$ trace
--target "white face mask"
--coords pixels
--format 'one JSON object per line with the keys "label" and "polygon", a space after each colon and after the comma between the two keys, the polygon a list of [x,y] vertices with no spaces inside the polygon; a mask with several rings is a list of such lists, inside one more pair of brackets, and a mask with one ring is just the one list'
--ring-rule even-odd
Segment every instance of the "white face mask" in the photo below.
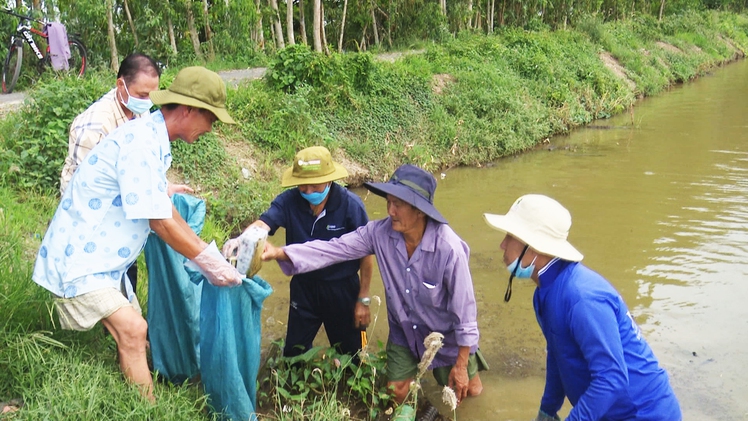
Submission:
{"label": "white face mask", "polygon": [[128,95],[128,100],[125,104],[120,94],[120,102],[127,108],[135,114],[138,115],[142,114],[150,110],[153,105],[152,101],[149,99],[144,99],[136,98],[130,94],[124,79],[123,80],[123,84]]}

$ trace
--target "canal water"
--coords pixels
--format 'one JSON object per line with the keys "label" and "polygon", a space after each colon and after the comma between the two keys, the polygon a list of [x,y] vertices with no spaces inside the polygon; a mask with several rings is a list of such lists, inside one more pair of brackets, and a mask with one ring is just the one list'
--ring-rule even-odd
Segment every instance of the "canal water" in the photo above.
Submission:
{"label": "canal water", "polygon": [[[585,256],[584,263],[607,278],[623,296],[653,350],[668,373],[683,410],[685,420],[748,420],[748,267],[748,61],[740,61],[686,85],[637,103],[633,111],[553,139],[532,151],[500,160],[481,168],[456,168],[437,174],[436,206],[471,248],[471,268],[478,306],[481,348],[492,369],[481,374],[485,391],[481,396],[466,400],[457,411],[457,420],[531,420],[537,412],[544,385],[545,342],[532,311],[533,282],[516,279],[511,302],[502,302],[508,277],[499,247],[503,235],[483,223],[482,212],[505,213],[517,197],[529,193],[545,193],[568,207],[573,219],[570,240]],[[265,339],[283,336],[288,303],[288,282],[273,263],[266,263],[262,274],[277,290],[265,303]],[[386,218],[385,201],[361,189],[371,219]],[[369,333],[370,339],[386,341],[386,310],[380,310],[378,323]],[[433,402],[440,401],[438,388],[430,375],[425,384],[426,395]],[[371,291],[383,297],[381,279],[375,274]],[[280,245],[283,237],[278,235],[270,241]],[[568,402],[560,415],[569,414]]]}

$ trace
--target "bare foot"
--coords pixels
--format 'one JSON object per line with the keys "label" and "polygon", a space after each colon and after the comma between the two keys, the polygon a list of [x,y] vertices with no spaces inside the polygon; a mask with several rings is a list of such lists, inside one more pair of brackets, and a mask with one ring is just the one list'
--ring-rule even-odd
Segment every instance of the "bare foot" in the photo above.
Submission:
{"label": "bare foot", "polygon": [[0,407],[1,409],[0,414],[4,414],[13,412],[18,411],[23,404],[21,400],[19,399],[12,399],[12,400],[8,402],[4,402],[0,403]]}

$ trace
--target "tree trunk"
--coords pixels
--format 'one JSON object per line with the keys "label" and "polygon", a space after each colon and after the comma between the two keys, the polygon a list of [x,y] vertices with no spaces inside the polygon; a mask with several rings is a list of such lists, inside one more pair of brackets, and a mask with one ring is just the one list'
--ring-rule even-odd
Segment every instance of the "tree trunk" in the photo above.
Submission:
{"label": "tree trunk", "polygon": [[270,0],[270,4],[272,9],[274,13],[273,20],[274,32],[275,36],[276,46],[279,50],[285,48],[285,44],[283,35],[283,31],[280,19],[279,13],[278,4],[277,0]]}
{"label": "tree trunk", "polygon": [[208,0],[203,0],[203,15],[204,25],[206,36],[206,41],[208,45],[209,51],[209,60],[214,62],[215,58],[215,52],[212,40],[212,31],[210,25]]}
{"label": "tree trunk", "polygon": [[299,17],[300,25],[301,41],[304,45],[308,45],[308,41],[307,39],[305,19],[304,11],[304,7],[303,0],[299,0]]}
{"label": "tree trunk", "polygon": [[289,45],[295,45],[294,31],[293,6],[293,0],[286,0],[287,4],[287,29],[288,41]]}
{"label": "tree trunk", "polygon": [[169,0],[166,0],[167,10],[166,8],[168,32],[169,39],[172,51],[175,57],[178,53],[177,45],[176,43],[174,31],[174,27],[171,16],[172,15],[172,11]]}
{"label": "tree trunk", "polygon": [[33,0],[32,3],[32,10],[41,10],[41,0]]}
{"label": "tree trunk", "polygon": [[661,0],[661,2],[659,12],[658,21],[662,21],[663,13],[664,12],[665,0]]}
{"label": "tree trunk", "polygon": [[373,29],[374,37],[375,41],[375,45],[379,45],[380,43],[377,22],[375,12],[375,0],[370,0]]}
{"label": "tree trunk", "polygon": [[348,0],[344,0],[344,5],[341,24],[339,41],[338,44],[338,52],[342,54],[342,50],[345,28],[345,24],[347,9]]}
{"label": "tree trunk", "polygon": [[504,26],[505,20],[505,16],[506,0],[503,0],[502,5],[501,14],[500,12],[500,17],[499,22],[500,20],[500,26]]}
{"label": "tree trunk", "polygon": [[197,58],[204,61],[204,57],[201,50],[199,37],[196,29],[194,15],[192,9],[192,0],[185,0],[185,4],[187,13],[187,18],[188,28],[193,48]]}
{"label": "tree trunk", "polygon": [[447,16],[447,7],[446,0],[440,0],[441,10],[442,14],[445,16]]}
{"label": "tree trunk", "polygon": [[115,31],[113,21],[113,14],[114,0],[107,0],[106,4],[107,8],[107,14],[108,36],[110,47],[111,59],[110,63],[111,69],[115,72],[117,72],[119,67],[119,62],[117,49],[115,35]]}
{"label": "tree trunk", "polygon": [[130,27],[133,34],[135,47],[137,48],[139,47],[139,43],[136,30],[131,14],[127,0],[124,0],[124,7],[129,24]]}
{"label": "tree trunk", "polygon": [[256,38],[255,40],[258,46],[258,48],[263,49],[264,47],[264,32],[262,15],[261,6],[261,0],[255,0],[256,8],[257,19],[255,28],[256,34]]}
{"label": "tree trunk", "polygon": [[324,14],[324,5],[321,1],[320,5],[321,13],[321,31],[323,47],[324,52],[326,55],[330,55],[330,52],[328,47],[328,43],[326,37],[325,23]]}
{"label": "tree trunk", "polygon": [[321,27],[322,23],[321,12],[321,0],[313,0],[313,6],[314,10],[313,19],[313,36],[314,50],[317,52],[322,52],[322,42]]}
{"label": "tree trunk", "polygon": [[[469,0],[468,5],[468,29],[472,29],[473,27],[473,21],[472,23],[473,17],[473,0]],[[476,24],[476,28],[478,26],[477,22]],[[477,16],[476,18],[476,23],[477,21]]]}

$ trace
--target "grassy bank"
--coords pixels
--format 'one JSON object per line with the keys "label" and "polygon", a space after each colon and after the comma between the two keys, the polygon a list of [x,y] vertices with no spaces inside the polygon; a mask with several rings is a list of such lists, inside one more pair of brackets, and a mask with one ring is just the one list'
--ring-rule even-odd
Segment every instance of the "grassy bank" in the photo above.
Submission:
{"label": "grassy bank", "polygon": [[[748,45],[748,17],[711,11],[670,17],[662,22],[647,18],[605,24],[591,17],[568,31],[506,29],[493,36],[463,36],[392,63],[380,62],[367,54],[320,56],[298,47],[283,51],[276,59],[266,80],[247,83],[229,92],[229,106],[239,125],[221,127],[191,146],[176,142],[171,180],[189,182],[209,203],[209,227],[203,235],[220,240],[254,218],[279,191],[279,171],[288,165],[296,149],[317,144],[327,145],[353,171],[353,184],[369,179],[383,179],[400,163],[410,162],[435,170],[461,165],[478,165],[531,148],[550,136],[626,110],[640,97],[658,94],[677,83],[686,82],[740,56]],[[195,388],[157,385],[159,400],[155,407],[142,402],[135,390],[124,384],[117,368],[113,341],[97,329],[84,334],[58,331],[48,294],[29,280],[36,251],[57,202],[56,184],[67,146],[66,129],[74,116],[113,85],[113,75],[100,73],[82,80],[43,79],[29,94],[33,100],[0,121],[0,308],[5,316],[0,322],[0,401],[22,396],[27,406],[9,419],[163,419],[206,420],[204,400]],[[269,413],[283,407],[284,394],[266,390]],[[379,393],[375,385],[360,392],[362,401]],[[336,369],[328,362],[311,362],[327,374]],[[335,392],[357,397],[349,383]],[[176,72],[171,70],[162,78],[167,86]],[[287,389],[296,397],[304,391]],[[341,409],[332,402],[331,412]]]}

